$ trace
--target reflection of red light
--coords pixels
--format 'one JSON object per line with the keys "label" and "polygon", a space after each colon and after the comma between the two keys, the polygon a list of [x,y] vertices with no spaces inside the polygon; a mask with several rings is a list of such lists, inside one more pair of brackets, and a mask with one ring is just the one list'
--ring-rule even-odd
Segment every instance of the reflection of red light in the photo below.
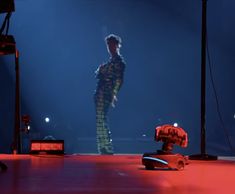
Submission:
{"label": "reflection of red light", "polygon": [[64,153],[64,141],[62,140],[32,140],[31,143],[30,152],[33,153],[47,152],[62,153],[60,154]]}

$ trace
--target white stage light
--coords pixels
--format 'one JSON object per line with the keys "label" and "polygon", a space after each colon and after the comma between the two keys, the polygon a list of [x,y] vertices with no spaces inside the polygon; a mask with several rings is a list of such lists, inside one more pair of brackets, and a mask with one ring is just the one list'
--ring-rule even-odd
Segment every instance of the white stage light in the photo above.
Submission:
{"label": "white stage light", "polygon": [[50,122],[50,118],[48,117],[46,117],[45,120],[46,123],[49,123]]}

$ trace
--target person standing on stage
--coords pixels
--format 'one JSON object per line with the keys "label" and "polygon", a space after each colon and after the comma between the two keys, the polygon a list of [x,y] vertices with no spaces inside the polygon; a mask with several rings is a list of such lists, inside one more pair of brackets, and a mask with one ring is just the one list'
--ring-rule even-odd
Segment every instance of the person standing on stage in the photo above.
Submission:
{"label": "person standing on stage", "polygon": [[117,95],[122,85],[123,81],[124,72],[126,64],[125,63],[122,56],[120,54],[121,43],[121,39],[118,35],[111,34],[105,38],[107,49],[110,55],[110,59],[106,63],[99,66],[95,73],[97,81],[97,84],[94,96],[95,100],[96,112],[96,122],[97,144],[97,149],[100,154],[112,154],[114,153],[112,141],[111,134],[108,123],[108,113],[110,106],[115,107],[115,103],[117,100]]}

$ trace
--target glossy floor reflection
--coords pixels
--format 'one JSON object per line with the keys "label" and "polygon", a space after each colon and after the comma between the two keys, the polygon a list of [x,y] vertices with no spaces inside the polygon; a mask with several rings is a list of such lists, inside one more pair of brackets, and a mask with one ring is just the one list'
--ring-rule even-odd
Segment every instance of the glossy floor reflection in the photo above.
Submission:
{"label": "glossy floor reflection", "polygon": [[81,194],[87,193],[94,194],[120,194],[124,193],[129,194],[179,194],[209,194],[207,193],[220,194],[222,193],[231,194],[235,193],[235,163],[234,158],[220,158],[216,161],[190,161],[183,171],[155,170],[149,171],[144,169],[144,166],[141,165],[141,155],[114,155],[110,156],[90,155],[67,155],[63,156],[47,155],[10,155],[0,154],[0,160],[9,166],[7,172],[0,172],[0,193],[5,194]]}

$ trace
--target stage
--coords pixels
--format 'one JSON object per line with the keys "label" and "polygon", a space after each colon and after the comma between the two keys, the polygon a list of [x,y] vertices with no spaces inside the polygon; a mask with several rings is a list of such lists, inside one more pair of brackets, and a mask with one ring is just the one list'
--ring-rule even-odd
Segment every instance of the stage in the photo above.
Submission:
{"label": "stage", "polygon": [[0,161],[4,162],[8,167],[7,172],[0,172],[0,188],[1,194],[76,194],[80,193],[103,194],[118,194],[123,193],[134,194],[183,194],[209,194],[207,193],[220,194],[222,193],[231,194],[235,193],[235,158],[221,157],[216,161],[190,161],[190,164],[185,166],[185,169],[181,171],[159,170],[145,170],[141,163],[141,155],[110,155],[105,156],[97,155],[66,155],[62,156],[52,155],[16,155],[0,154]]}

